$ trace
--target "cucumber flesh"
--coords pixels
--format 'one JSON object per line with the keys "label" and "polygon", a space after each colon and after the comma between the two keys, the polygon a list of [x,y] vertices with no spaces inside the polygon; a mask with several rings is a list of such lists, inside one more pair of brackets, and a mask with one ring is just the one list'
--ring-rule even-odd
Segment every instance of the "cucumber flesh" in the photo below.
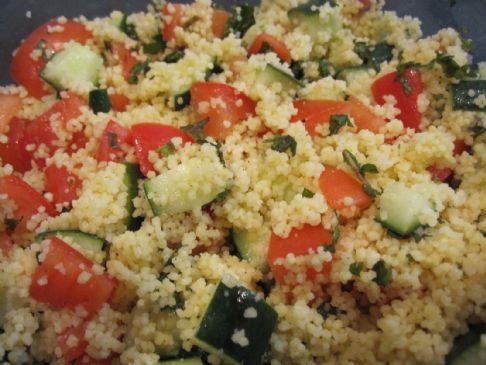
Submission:
{"label": "cucumber flesh", "polygon": [[264,84],[268,87],[271,88],[273,84],[279,83],[284,91],[291,93],[296,91],[303,86],[301,82],[296,79],[290,74],[268,63],[263,70],[259,72],[258,76],[258,81]]}
{"label": "cucumber flesh", "polygon": [[99,74],[103,66],[103,62],[102,58],[88,47],[75,42],[68,42],[62,51],[58,52],[50,59],[42,70],[40,76],[47,82],[59,91],[67,89],[71,83],[76,83],[89,82],[94,86],[98,84]]}
{"label": "cucumber flesh", "polygon": [[339,12],[330,13],[326,19],[321,17],[318,9],[312,10],[304,4],[303,6],[299,6],[288,11],[288,17],[295,25],[300,25],[303,29],[311,38],[314,42],[318,43],[321,37],[320,33],[330,30],[332,35],[336,34],[342,27],[342,23]]}
{"label": "cucumber flesh", "polygon": [[272,231],[263,229],[261,230],[254,230],[250,231],[246,230],[232,230],[232,237],[236,247],[241,257],[242,258],[247,261],[253,266],[264,272],[268,271],[267,255],[271,232]]}
{"label": "cucumber flesh", "polygon": [[66,238],[85,250],[93,252],[102,252],[105,242],[103,239],[95,235],[87,233],[77,230],[55,230],[41,233],[36,236],[36,240],[41,241],[51,236],[57,237],[61,239],[65,239]]}
{"label": "cucumber flesh", "polygon": [[420,215],[433,208],[428,199],[418,192],[400,183],[392,183],[385,188],[380,198],[380,202],[379,221],[387,228],[399,235],[406,236],[410,234],[421,226],[420,219]]}
{"label": "cucumber flesh", "polygon": [[480,340],[478,340],[463,351],[450,362],[449,361],[448,365],[482,365],[486,364],[486,348],[481,346]]}
{"label": "cucumber flesh", "polygon": [[[163,309],[157,319],[159,323],[163,323],[163,330],[172,332],[176,340],[173,346],[169,348],[156,345],[156,352],[162,360],[168,359],[166,360],[177,358],[179,354],[181,349],[181,345],[178,339],[179,337],[179,333],[177,333],[177,323],[178,317],[174,310],[167,309]],[[164,360],[163,364],[167,364]],[[177,359],[172,361],[178,361]]]}
{"label": "cucumber flesh", "polygon": [[204,365],[204,364],[201,359],[197,357],[192,358],[174,359],[172,360],[161,361],[157,364],[162,365]]}
{"label": "cucumber flesh", "polygon": [[128,214],[126,221],[127,230],[134,231],[140,228],[141,222],[141,217],[133,217],[133,213],[135,209],[133,201],[138,195],[138,180],[143,177],[137,164],[129,163],[124,163],[126,169],[124,177],[124,182],[127,186],[128,192],[126,207]]}

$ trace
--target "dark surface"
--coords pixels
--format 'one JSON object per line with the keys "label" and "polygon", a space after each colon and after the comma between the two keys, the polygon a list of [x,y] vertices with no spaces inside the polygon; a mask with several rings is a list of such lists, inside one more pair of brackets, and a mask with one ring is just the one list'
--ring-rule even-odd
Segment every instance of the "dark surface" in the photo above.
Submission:
{"label": "dark surface", "polygon": [[[89,18],[106,15],[116,9],[127,12],[144,10],[149,3],[147,0],[20,0],[0,0],[0,71],[0,84],[11,82],[8,71],[12,51],[18,46],[19,42],[38,26],[51,18],[64,14],[67,18],[78,16],[82,14]],[[474,40],[475,44],[474,51],[476,61],[486,60],[486,22],[482,19],[486,14],[486,0],[457,0],[457,5],[451,8],[448,0],[388,0],[386,8],[397,11],[401,15],[409,14],[420,17],[425,34],[430,34],[444,27],[451,26],[457,29],[468,30],[466,35]],[[214,1],[220,4],[234,4],[236,1]],[[26,13],[29,9],[33,17],[27,18]],[[250,0],[249,3],[258,3]]]}

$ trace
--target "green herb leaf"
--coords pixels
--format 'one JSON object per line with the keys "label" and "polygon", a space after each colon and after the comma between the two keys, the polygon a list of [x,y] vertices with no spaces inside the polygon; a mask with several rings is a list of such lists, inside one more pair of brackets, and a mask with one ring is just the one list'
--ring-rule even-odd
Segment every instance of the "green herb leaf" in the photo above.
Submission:
{"label": "green herb leaf", "polygon": [[297,80],[301,80],[303,79],[305,74],[304,75],[303,61],[294,61],[294,59],[291,63],[290,67],[292,72],[294,76]]}
{"label": "green herb leaf", "polygon": [[225,26],[225,37],[232,33],[239,37],[243,37],[249,28],[255,24],[255,18],[254,14],[255,10],[254,6],[245,4],[243,5],[236,6],[232,8],[232,13]]}
{"label": "green herb leaf", "polygon": [[338,133],[341,128],[345,126],[354,127],[353,123],[351,121],[347,115],[342,114],[335,114],[330,117],[330,134],[333,135]]}
{"label": "green herb leaf", "polygon": [[360,174],[360,169],[361,167],[355,156],[349,150],[345,149],[342,154],[343,154],[343,158],[345,163],[347,163],[359,176]]}
{"label": "green herb leaf", "polygon": [[345,314],[346,312],[345,311],[341,311],[338,307],[335,307],[328,302],[324,302],[318,307],[317,307],[316,311],[325,319],[329,317],[330,316],[337,316],[341,314]]}
{"label": "green herb leaf", "polygon": [[124,14],[121,21],[119,26],[120,30],[124,33],[130,38],[135,40],[139,40],[138,35],[135,28],[135,25],[127,22],[127,14]]}
{"label": "green herb leaf", "polygon": [[140,74],[141,75],[145,75],[149,70],[150,69],[149,64],[150,63],[147,59],[147,61],[140,63],[135,64],[130,70],[130,75],[128,79],[128,83],[131,84],[137,84],[139,79]]}
{"label": "green herb leaf", "polygon": [[167,143],[158,149],[158,152],[164,156],[165,157],[167,157],[174,153],[177,150],[172,142],[169,142]]}
{"label": "green herb leaf", "polygon": [[378,171],[375,165],[367,163],[363,165],[360,165],[356,158],[349,150],[345,149],[343,152],[343,158],[346,163],[353,169],[357,176],[360,181],[361,181],[363,189],[369,196],[374,198],[381,194],[381,191],[373,188],[367,181],[364,174],[368,172],[374,173]]}
{"label": "green herb leaf", "polygon": [[103,113],[107,113],[111,110],[112,106],[111,101],[108,94],[107,89],[94,89],[89,92],[89,105],[95,114],[102,112]]}
{"label": "green herb leaf", "polygon": [[380,260],[373,266],[372,270],[376,272],[376,276],[374,280],[379,286],[384,287],[388,285],[391,281],[393,277],[393,274],[391,269],[387,268],[384,260]]}
{"label": "green herb leaf", "polygon": [[163,39],[161,34],[158,34],[152,38],[153,42],[146,44],[143,45],[143,52],[147,54],[156,54],[161,52],[165,50],[166,46],[166,42]]}
{"label": "green herb leaf", "polygon": [[377,173],[379,172],[376,166],[376,165],[369,163],[364,163],[360,168],[360,173],[363,175],[365,175],[365,173]]}
{"label": "green herb leaf", "polygon": [[473,48],[473,43],[472,39],[464,38],[461,37],[461,47],[464,51],[469,53]]}
{"label": "green herb leaf", "polygon": [[41,56],[43,61],[47,61],[49,57],[48,56],[46,50],[46,41],[43,39],[42,39],[36,44],[35,48],[36,50],[40,50],[41,52]]}
{"label": "green herb leaf", "polygon": [[174,110],[177,111],[183,110],[186,107],[190,105],[191,99],[191,90],[187,90],[189,91],[184,92],[181,94],[174,96]]}
{"label": "green herb leaf", "polygon": [[421,225],[411,233],[411,235],[414,239],[416,243],[420,242],[422,239],[428,236],[426,232],[426,229],[429,227],[426,225]]}
{"label": "green herb leaf", "polygon": [[118,142],[118,138],[117,134],[116,134],[112,132],[108,132],[107,135],[108,139],[108,143],[110,147],[111,148],[115,149],[119,149],[120,148]]}
{"label": "green herb leaf", "polygon": [[318,67],[319,75],[323,78],[331,75],[331,66],[329,62],[327,60],[321,59],[318,63]]}
{"label": "green herb leaf", "polygon": [[374,46],[368,45],[363,42],[355,42],[354,48],[354,52],[358,55],[366,66],[374,69],[379,73],[381,63],[392,60],[393,56],[392,52],[394,47],[388,43],[384,42],[379,43]]}
{"label": "green herb leaf", "polygon": [[193,25],[194,24],[199,20],[200,20],[200,17],[195,15],[196,16],[193,16],[184,23],[182,25],[183,28],[186,29]]}
{"label": "green herb leaf", "polygon": [[297,143],[293,137],[289,135],[278,135],[263,141],[268,143],[272,143],[271,148],[271,149],[276,151],[279,152],[283,152],[290,151],[291,155],[294,156],[296,155],[297,147]]}
{"label": "green herb leaf", "polygon": [[460,80],[467,78],[473,78],[478,76],[477,70],[472,69],[470,65],[465,65],[461,66],[454,60],[453,56],[442,53],[438,53],[436,57],[436,62],[441,65],[442,69],[446,76],[455,78]]}
{"label": "green herb leaf", "polygon": [[209,119],[205,119],[198,122],[181,128],[182,131],[188,134],[194,138],[198,143],[204,143],[206,142],[205,138],[206,138],[204,131],[204,129],[206,125],[209,121]]}
{"label": "green herb leaf", "polygon": [[374,198],[380,195],[381,195],[382,192],[374,188],[368,183],[367,182],[363,184],[363,189],[367,195],[368,194],[370,197]]}
{"label": "green herb leaf", "polygon": [[469,128],[469,129],[472,134],[473,138],[476,138],[486,132],[486,128],[483,123],[481,119],[477,119]]}
{"label": "green herb leaf", "polygon": [[350,263],[349,269],[351,274],[355,276],[360,276],[361,273],[364,268],[364,263],[362,262],[355,262],[351,264]]}
{"label": "green herb leaf", "polygon": [[410,69],[431,69],[435,63],[435,59],[430,62],[426,64],[421,64],[416,62],[412,62],[400,63],[397,67],[397,73],[396,80],[401,84],[404,94],[408,96],[412,93],[412,87],[410,81],[406,75],[406,71]]}
{"label": "green herb leaf", "polygon": [[413,257],[411,253],[408,253],[407,252],[406,257],[409,263],[410,262],[417,262],[414,257]]}
{"label": "green herb leaf", "polygon": [[214,75],[224,72],[224,70],[218,62],[217,60],[214,60],[213,65],[213,67],[206,72],[205,80],[208,81],[211,76]]}
{"label": "green herb leaf", "polygon": [[168,63],[176,63],[181,59],[183,58],[185,54],[184,51],[178,50],[177,50],[170,53],[164,57],[163,62]]}
{"label": "green herb leaf", "polygon": [[14,232],[17,226],[21,223],[22,219],[23,218],[18,219],[12,218],[5,218],[4,220],[4,224],[6,227],[8,232],[10,233]]}
{"label": "green herb leaf", "polygon": [[214,200],[216,202],[220,202],[224,201],[229,194],[230,194],[231,190],[229,189],[225,189],[225,190],[218,194]]}
{"label": "green herb leaf", "polygon": [[454,110],[458,110],[477,111],[486,112],[486,103],[481,102],[486,99],[486,80],[462,80],[457,83],[452,84],[451,86]]}
{"label": "green herb leaf", "polygon": [[302,193],[302,196],[306,198],[314,198],[312,197],[316,194],[306,188],[305,187]]}

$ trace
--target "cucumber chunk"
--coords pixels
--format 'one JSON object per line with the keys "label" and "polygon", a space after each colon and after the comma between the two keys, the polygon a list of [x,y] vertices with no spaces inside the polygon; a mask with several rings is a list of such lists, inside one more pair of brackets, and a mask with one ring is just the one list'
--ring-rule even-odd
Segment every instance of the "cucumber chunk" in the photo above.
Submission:
{"label": "cucumber chunk", "polygon": [[271,233],[271,231],[266,229],[262,229],[258,230],[254,230],[250,231],[246,230],[232,230],[232,237],[238,252],[243,259],[247,261],[253,266],[264,272],[268,271],[267,256]]}
{"label": "cucumber chunk", "polygon": [[[218,285],[202,319],[196,331],[194,343],[204,350],[222,359],[224,363],[232,365],[256,365],[261,363],[268,346],[269,340],[277,321],[277,312],[253,292],[240,285],[233,285],[234,278],[224,279]],[[227,286],[226,282],[230,282]]]}
{"label": "cucumber chunk", "polygon": [[484,112],[486,111],[486,107],[482,101],[486,95],[486,80],[461,80],[460,82],[451,85],[452,94],[454,109],[455,110],[475,111]]}
{"label": "cucumber chunk", "polygon": [[271,88],[273,84],[279,83],[284,91],[291,93],[296,92],[299,88],[303,86],[301,82],[296,79],[290,74],[268,63],[263,70],[258,73],[258,80],[262,83]]}
{"label": "cucumber chunk", "polygon": [[193,358],[177,359],[171,360],[161,361],[157,364],[162,365],[204,365],[204,364],[200,358],[194,357]]}
{"label": "cucumber chunk", "polygon": [[486,348],[481,346],[480,340],[478,340],[468,347],[457,356],[453,360],[448,363],[448,365],[482,365],[486,364]]}
{"label": "cucumber chunk", "polygon": [[63,239],[67,238],[71,241],[85,250],[93,252],[98,252],[102,251],[105,243],[103,239],[95,235],[87,233],[77,230],[54,230],[52,231],[48,231],[41,233],[36,236],[36,240],[41,241],[45,239],[50,236],[54,236]]}
{"label": "cucumber chunk", "polygon": [[103,62],[102,58],[88,47],[75,42],[68,42],[63,50],[57,53],[50,59],[42,70],[40,76],[47,82],[59,91],[67,89],[73,83],[81,83],[86,82],[90,83],[94,86],[97,85],[100,71],[103,66]]}
{"label": "cucumber chunk", "polygon": [[380,209],[378,218],[382,225],[401,236],[407,236],[421,226],[419,218],[424,212],[432,209],[432,206],[428,199],[418,192],[400,183],[392,183],[385,188],[380,198]]}
{"label": "cucumber chunk", "polygon": [[126,221],[127,230],[134,231],[140,228],[141,222],[141,217],[133,217],[133,213],[135,209],[133,201],[138,195],[138,180],[143,177],[140,171],[138,164],[128,163],[124,163],[126,169],[124,177],[124,182],[127,186],[128,192],[126,207],[128,214]]}

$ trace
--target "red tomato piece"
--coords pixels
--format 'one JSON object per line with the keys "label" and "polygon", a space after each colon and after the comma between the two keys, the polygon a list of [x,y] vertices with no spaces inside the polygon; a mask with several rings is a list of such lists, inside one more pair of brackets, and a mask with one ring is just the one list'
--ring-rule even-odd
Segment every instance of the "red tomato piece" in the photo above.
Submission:
{"label": "red tomato piece", "polygon": [[340,106],[344,108],[346,104],[344,101],[332,100],[297,100],[293,102],[293,107],[297,110],[297,114],[293,115],[290,121],[292,122],[303,121],[305,122],[310,115],[316,114],[324,110]]}
{"label": "red tomato piece", "polygon": [[85,338],[86,323],[80,323],[82,324],[72,327],[68,328],[59,335],[57,339],[57,344],[61,350],[64,358],[68,363],[84,355],[86,349],[89,344]]}
{"label": "red tomato piece", "polygon": [[127,106],[130,102],[130,100],[125,95],[119,94],[112,94],[111,96],[110,94],[110,99],[112,106],[113,110],[117,111],[118,112],[122,112],[126,111]]}
{"label": "red tomato piece", "polygon": [[13,247],[13,243],[10,237],[7,232],[0,232],[0,250],[4,256],[9,256],[10,252]]}
{"label": "red tomato piece", "polygon": [[465,142],[464,140],[460,139],[455,139],[454,144],[453,156],[458,156],[460,155],[468,149],[469,147]]}
{"label": "red tomato piece", "polygon": [[256,103],[243,93],[241,93],[231,86],[226,84],[213,82],[197,82],[193,84],[191,91],[191,105],[198,115],[199,119],[209,119],[204,129],[205,134],[219,140],[224,140],[227,136],[231,134],[232,126],[242,121],[255,114]]}
{"label": "red tomato piece", "polygon": [[4,165],[8,164],[12,165],[15,171],[22,173],[26,172],[32,168],[31,162],[32,154],[26,150],[28,142],[25,133],[26,125],[31,122],[24,119],[20,119],[15,117],[10,122],[8,131],[6,134],[8,140],[6,144],[0,143],[0,157]]}
{"label": "red tomato piece", "polygon": [[374,82],[371,88],[375,101],[382,106],[385,102],[384,97],[387,95],[391,95],[395,97],[396,101],[396,107],[400,110],[400,114],[396,117],[401,120],[405,127],[413,129],[418,132],[420,128],[421,114],[418,109],[417,100],[419,95],[423,90],[423,84],[421,78],[421,74],[419,70],[412,68],[405,70],[404,76],[410,86],[410,94],[406,94],[402,85],[397,79],[397,72],[393,72],[383,76],[375,81]]}
{"label": "red tomato piece", "polygon": [[435,179],[443,182],[445,181],[453,174],[453,170],[449,168],[440,168],[434,165],[427,167],[427,169],[433,177]]}
{"label": "red tomato piece", "polygon": [[248,50],[249,54],[258,54],[261,50],[264,44],[266,44],[285,62],[290,63],[292,60],[291,54],[287,47],[284,43],[272,36],[264,33],[258,35]]}
{"label": "red tomato piece", "polygon": [[227,21],[229,18],[231,14],[228,12],[224,10],[217,9],[213,9],[212,22],[212,30],[214,37],[219,38],[223,38],[225,34],[225,30]]}
{"label": "red tomato piece", "polygon": [[124,44],[119,42],[112,42],[112,53],[117,59],[119,63],[122,67],[124,79],[127,81],[131,75],[131,70],[136,63],[140,62],[132,55],[130,50],[126,48]]}
{"label": "red tomato piece", "polygon": [[[285,282],[288,271],[283,265],[279,265],[274,262],[278,259],[284,258],[289,254],[300,256],[308,255],[310,250],[316,251],[321,245],[332,245],[332,234],[321,225],[314,226],[308,225],[304,225],[301,229],[294,228],[287,238],[283,238],[273,233],[270,242],[267,258],[273,274],[277,282],[281,284]],[[318,273],[313,269],[307,269],[307,280],[313,280]],[[328,262],[321,272],[325,274],[329,274],[331,270],[332,264]]]}
{"label": "red tomato piece", "polygon": [[[361,182],[356,179],[344,171],[333,167],[326,166],[319,179],[319,185],[321,191],[325,197],[328,204],[331,208],[335,209],[344,216],[350,218],[348,210],[354,206],[357,210],[353,216],[353,217],[363,210],[367,208],[372,204],[372,200],[369,195],[364,192]],[[349,198],[353,199],[353,204],[349,207],[345,202],[345,198]]]}
{"label": "red tomato piece", "polygon": [[365,129],[370,131],[374,133],[380,133],[381,128],[385,126],[386,122],[384,119],[378,116],[371,110],[366,106],[356,99],[351,98],[347,103],[350,108],[350,114],[354,121],[358,130],[359,131]]}
{"label": "red tomato piece", "polygon": [[39,213],[39,210],[45,210],[45,213],[50,216],[55,216],[57,213],[53,205],[46,200],[43,196],[23,180],[16,176],[4,176],[0,178],[0,194],[6,194],[8,198],[14,202],[16,207],[13,218],[20,220],[20,222],[14,231],[17,233],[22,233],[27,232],[27,223],[33,215]]}
{"label": "red tomato piece", "polygon": [[82,187],[82,181],[75,175],[69,172],[67,168],[63,166],[58,168],[56,165],[51,165],[45,169],[45,190],[53,195],[53,204],[64,204],[71,208],[72,204],[72,200],[76,200],[79,196],[79,192]]}
{"label": "red tomato piece", "polygon": [[313,136],[317,135],[316,128],[319,124],[329,123],[332,115],[343,115],[341,114],[349,115],[351,110],[349,106],[346,102],[337,102],[336,105],[328,107],[327,109],[323,109],[317,113],[311,115],[306,118],[305,122],[305,126],[307,131],[309,135]]}
{"label": "red tomato piece", "polygon": [[33,275],[29,291],[32,298],[40,302],[49,304],[59,308],[65,308],[73,310],[85,310],[88,317],[93,316],[100,309],[102,305],[110,300],[118,284],[117,280],[106,273],[96,274],[92,269],[93,263],[79,252],[68,244],[56,237],[48,237],[49,243],[44,259]]}
{"label": "red tomato piece", "polygon": [[163,37],[164,41],[168,42],[175,38],[175,28],[181,25],[181,23],[184,11],[184,5],[175,3],[165,3],[162,10],[163,28]]}
{"label": "red tomato piece", "polygon": [[[62,24],[55,20],[51,20],[38,28],[25,39],[18,49],[13,58],[10,69],[12,77],[17,83],[25,87],[30,95],[39,98],[50,93],[54,90],[49,88],[39,75],[46,62],[41,55],[36,59],[32,56],[33,50],[45,48],[44,49],[48,56],[54,52],[62,50],[66,42],[73,41],[83,44],[92,37],[92,33],[87,30],[81,23],[69,20]],[[62,27],[62,31],[52,31],[52,27]]]}
{"label": "red tomato piece", "polygon": [[149,152],[157,149],[170,142],[173,137],[180,137],[184,144],[188,142],[193,142],[192,138],[179,129],[171,126],[153,123],[143,123],[132,126],[132,131],[131,129],[136,154],[140,167],[142,173],[146,176],[149,172],[154,170],[153,164],[149,161]]}
{"label": "red tomato piece", "polygon": [[10,121],[21,108],[22,106],[22,102],[21,98],[17,95],[4,94],[0,94],[0,134],[5,132]]}
{"label": "red tomato piece", "polygon": [[126,144],[131,144],[131,134],[129,130],[122,126],[118,123],[114,121],[110,121],[104,131],[101,137],[100,144],[98,148],[97,159],[99,161],[112,161],[119,162],[123,160],[125,154],[123,150],[121,149],[121,145]]}

